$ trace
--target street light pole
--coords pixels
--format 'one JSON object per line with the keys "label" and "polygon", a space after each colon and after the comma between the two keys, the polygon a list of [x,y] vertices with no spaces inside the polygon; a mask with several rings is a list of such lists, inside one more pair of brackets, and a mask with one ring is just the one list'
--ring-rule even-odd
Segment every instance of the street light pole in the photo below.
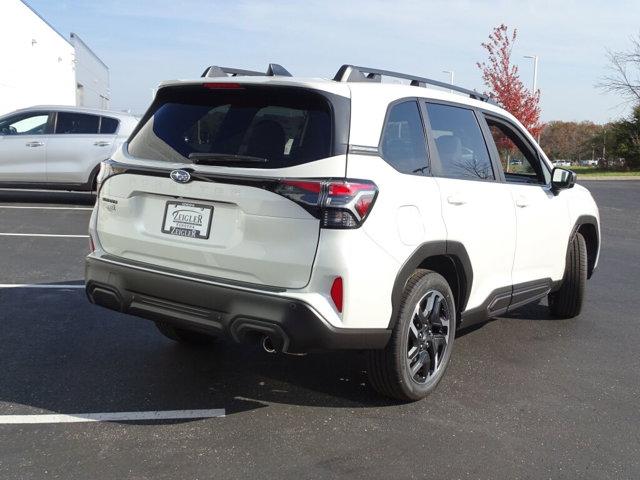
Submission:
{"label": "street light pole", "polygon": [[[449,74],[449,82],[452,86],[454,83],[454,71],[446,70],[445,70],[441,72]],[[451,93],[453,93],[453,90],[450,90]]]}
{"label": "street light pole", "polygon": [[441,72],[449,74],[449,78],[450,78],[449,82],[452,86],[454,83],[454,71],[446,70],[445,70]]}
{"label": "street light pole", "polygon": [[535,94],[537,91],[537,81],[538,67],[538,63],[539,57],[536,55],[527,55],[523,57],[526,58],[533,59],[534,63],[533,76],[533,93]]}
{"label": "street light pole", "polygon": [[[523,57],[526,58],[533,59],[534,63],[533,74],[533,94],[536,95],[538,91],[537,88],[538,63],[539,58],[538,55],[527,55]],[[537,142],[540,143],[540,133],[539,133],[537,138]]]}

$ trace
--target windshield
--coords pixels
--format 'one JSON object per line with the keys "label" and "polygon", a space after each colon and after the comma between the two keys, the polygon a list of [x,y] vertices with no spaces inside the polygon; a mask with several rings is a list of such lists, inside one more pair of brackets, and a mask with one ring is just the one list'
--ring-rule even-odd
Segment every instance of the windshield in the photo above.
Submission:
{"label": "windshield", "polygon": [[241,165],[255,168],[282,168],[318,160],[332,155],[332,112],[330,102],[320,94],[300,88],[284,87],[245,86],[238,84],[228,84],[231,88],[206,88],[206,84],[162,88],[142,123],[129,143],[129,153],[135,157],[180,162],[192,162],[194,158],[204,158],[209,154],[216,157],[219,164],[233,165],[244,158],[255,157],[267,161]]}

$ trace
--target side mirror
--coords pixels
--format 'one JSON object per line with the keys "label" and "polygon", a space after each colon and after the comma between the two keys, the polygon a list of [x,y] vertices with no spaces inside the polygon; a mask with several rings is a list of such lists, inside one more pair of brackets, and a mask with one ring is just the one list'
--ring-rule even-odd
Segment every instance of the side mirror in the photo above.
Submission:
{"label": "side mirror", "polygon": [[552,191],[557,194],[560,190],[572,188],[575,184],[576,180],[576,175],[573,171],[563,168],[559,167],[555,167],[552,171],[552,178],[551,183]]}

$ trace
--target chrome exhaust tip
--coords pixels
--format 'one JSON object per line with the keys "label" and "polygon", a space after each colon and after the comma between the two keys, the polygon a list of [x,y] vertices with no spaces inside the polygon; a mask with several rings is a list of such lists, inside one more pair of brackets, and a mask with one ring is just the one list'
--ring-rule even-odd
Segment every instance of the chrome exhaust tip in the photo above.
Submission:
{"label": "chrome exhaust tip", "polygon": [[276,353],[276,349],[273,344],[271,337],[265,335],[262,338],[261,344],[264,351],[271,354]]}

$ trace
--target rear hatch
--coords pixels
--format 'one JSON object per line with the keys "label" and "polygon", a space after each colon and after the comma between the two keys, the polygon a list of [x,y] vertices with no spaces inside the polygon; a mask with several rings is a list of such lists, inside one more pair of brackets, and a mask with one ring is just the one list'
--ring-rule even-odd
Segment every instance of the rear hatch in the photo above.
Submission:
{"label": "rear hatch", "polygon": [[106,172],[100,192],[97,215],[97,233],[100,244],[106,253],[138,262],[226,280],[279,288],[302,288],[309,282],[321,226],[321,216],[314,208],[321,195],[320,189],[295,179],[339,178],[345,176],[349,109],[348,96],[295,86],[218,82],[166,86],[159,90],[156,99],[117,159],[117,168]]}

